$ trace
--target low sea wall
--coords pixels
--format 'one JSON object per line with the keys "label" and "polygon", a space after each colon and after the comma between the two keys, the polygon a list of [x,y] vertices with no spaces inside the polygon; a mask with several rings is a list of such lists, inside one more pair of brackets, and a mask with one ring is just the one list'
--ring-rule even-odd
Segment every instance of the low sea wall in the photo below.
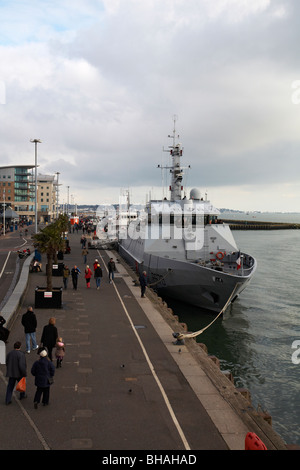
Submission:
{"label": "low sea wall", "polygon": [[234,220],[227,219],[221,220],[219,218],[219,222],[223,222],[230,225],[231,230],[276,230],[289,229],[287,230],[294,229],[300,229],[300,224],[290,223],[264,222],[256,221]]}

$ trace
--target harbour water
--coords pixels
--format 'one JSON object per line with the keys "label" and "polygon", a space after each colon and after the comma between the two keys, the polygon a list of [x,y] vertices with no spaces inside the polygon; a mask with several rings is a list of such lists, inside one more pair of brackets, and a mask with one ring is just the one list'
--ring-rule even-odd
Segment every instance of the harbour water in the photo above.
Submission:
{"label": "harbour water", "polygon": [[[237,231],[233,232],[238,247],[257,258],[258,268],[251,282],[236,301],[227,311],[223,319],[219,319],[203,333],[197,337],[197,341],[207,344],[209,353],[218,356],[222,369],[231,371],[237,387],[245,387],[250,391],[253,406],[267,411],[272,417],[272,427],[289,444],[300,444],[300,346],[295,347],[294,341],[300,341],[300,306],[298,266],[300,255],[300,230]],[[171,299],[166,299],[168,304],[179,317],[180,321],[186,323],[189,331],[198,331],[213,320],[212,314],[202,312],[198,309],[179,302],[174,303]],[[300,214],[292,214],[292,220],[285,214],[274,214],[267,220],[265,213],[260,220],[266,221],[290,222],[300,223]],[[245,217],[239,214],[240,220],[245,220]]]}

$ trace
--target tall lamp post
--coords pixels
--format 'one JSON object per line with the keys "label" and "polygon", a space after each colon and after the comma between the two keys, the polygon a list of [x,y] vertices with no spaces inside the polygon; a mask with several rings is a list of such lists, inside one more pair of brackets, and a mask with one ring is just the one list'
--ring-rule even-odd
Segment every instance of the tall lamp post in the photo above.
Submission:
{"label": "tall lamp post", "polygon": [[59,177],[60,173],[58,172],[56,172],[57,178],[57,192],[56,209],[56,217],[58,220],[59,208]]}
{"label": "tall lamp post", "polygon": [[4,199],[3,208],[4,208],[3,211],[3,235],[5,235],[5,226],[6,222],[5,217],[6,206],[5,201],[5,188],[3,191],[3,201]]}
{"label": "tall lamp post", "polygon": [[31,139],[30,141],[35,144],[35,233],[37,233],[37,144],[39,143],[43,143],[38,139]]}
{"label": "tall lamp post", "polygon": [[67,214],[69,218],[69,192],[70,186],[67,186],[67,191],[68,189],[67,194]]}

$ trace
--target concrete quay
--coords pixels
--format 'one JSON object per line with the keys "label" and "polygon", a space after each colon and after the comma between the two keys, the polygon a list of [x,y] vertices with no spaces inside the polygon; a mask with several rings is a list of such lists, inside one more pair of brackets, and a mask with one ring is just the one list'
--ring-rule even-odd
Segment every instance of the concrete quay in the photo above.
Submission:
{"label": "concrete quay", "polygon": [[[149,288],[144,299],[140,297],[140,288],[133,282],[137,277],[116,252],[89,250],[87,262],[91,268],[95,258],[99,260],[103,273],[100,289],[97,289],[93,278],[89,290],[85,284],[83,258],[81,254],[80,234],[69,234],[71,253],[65,256],[64,263],[71,268],[76,264],[81,271],[77,290],[73,290],[70,278],[67,290],[63,290],[63,307],[59,309],[34,309],[38,322],[37,341],[50,317],[55,317],[59,335],[67,346],[62,368],[56,369],[55,382],[51,387],[49,407],[33,408],[33,399],[35,391],[34,380],[30,372],[33,362],[38,359],[36,352],[27,353],[27,398],[20,401],[17,393],[11,405],[5,406],[6,377],[4,364],[0,365],[0,450],[88,450],[155,451],[244,450],[246,433],[253,432],[259,436],[269,450],[284,450],[287,446],[250,403],[234,386],[202,348],[191,338],[180,346],[174,344],[173,332],[182,332],[183,328],[164,303]],[[45,285],[45,272],[28,274],[29,258],[24,264],[18,285],[2,312],[11,330],[6,352],[11,350],[15,341],[20,340],[25,351],[25,337],[20,318],[30,305],[34,306],[34,288]],[[113,284],[108,282],[107,263],[111,255],[116,261],[117,270]],[[62,286],[62,277],[53,277],[53,287]]]}

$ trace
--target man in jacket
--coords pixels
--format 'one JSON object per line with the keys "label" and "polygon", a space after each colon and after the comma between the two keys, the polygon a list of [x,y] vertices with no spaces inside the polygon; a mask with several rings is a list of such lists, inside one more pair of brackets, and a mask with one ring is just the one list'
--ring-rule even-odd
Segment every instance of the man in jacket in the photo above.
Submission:
{"label": "man in jacket", "polygon": [[99,290],[101,282],[102,274],[102,270],[99,264],[97,264],[97,265],[94,269],[94,275],[96,283],[96,286],[98,290]]}
{"label": "man in jacket", "polygon": [[76,265],[72,268],[71,272],[73,287],[73,289],[77,290],[78,277],[81,272],[77,266]]}
{"label": "man in jacket", "polygon": [[110,258],[109,262],[108,263],[109,279],[110,284],[114,279],[114,273],[116,269],[115,262],[114,263],[113,258]]}
{"label": "man in jacket", "polygon": [[54,347],[56,343],[58,336],[58,332],[56,326],[55,327],[56,319],[52,316],[49,320],[48,325],[44,326],[41,338],[41,343],[45,349],[46,347],[47,349],[49,358],[52,362],[52,350]]}
{"label": "man in jacket", "polygon": [[[12,395],[15,383],[20,381],[22,377],[26,377],[27,373],[27,368],[25,354],[20,350],[21,346],[21,342],[17,341],[14,345],[14,349],[7,354],[6,361],[6,377],[9,378],[7,387],[6,396],[6,405],[11,404]],[[20,399],[25,398],[26,396],[25,392],[20,392]]]}
{"label": "man in jacket", "polygon": [[147,275],[146,271],[143,271],[139,278],[141,289],[141,297],[143,298],[145,297],[145,293],[147,284]]}
{"label": "man in jacket", "polygon": [[34,408],[37,409],[39,403],[42,396],[42,404],[45,406],[49,404],[50,386],[53,380],[53,377],[55,373],[55,368],[52,362],[48,359],[47,354],[46,348],[40,348],[39,352],[40,358],[39,360],[34,362],[31,369],[31,373],[35,378],[35,384],[37,388],[34,398]]}
{"label": "man in jacket", "polygon": [[26,352],[30,354],[30,341],[32,344],[32,349],[35,350],[39,347],[38,346],[36,340],[36,332],[37,322],[36,317],[31,306],[29,306],[25,314],[23,314],[21,322],[24,327],[25,334],[26,348]]}

